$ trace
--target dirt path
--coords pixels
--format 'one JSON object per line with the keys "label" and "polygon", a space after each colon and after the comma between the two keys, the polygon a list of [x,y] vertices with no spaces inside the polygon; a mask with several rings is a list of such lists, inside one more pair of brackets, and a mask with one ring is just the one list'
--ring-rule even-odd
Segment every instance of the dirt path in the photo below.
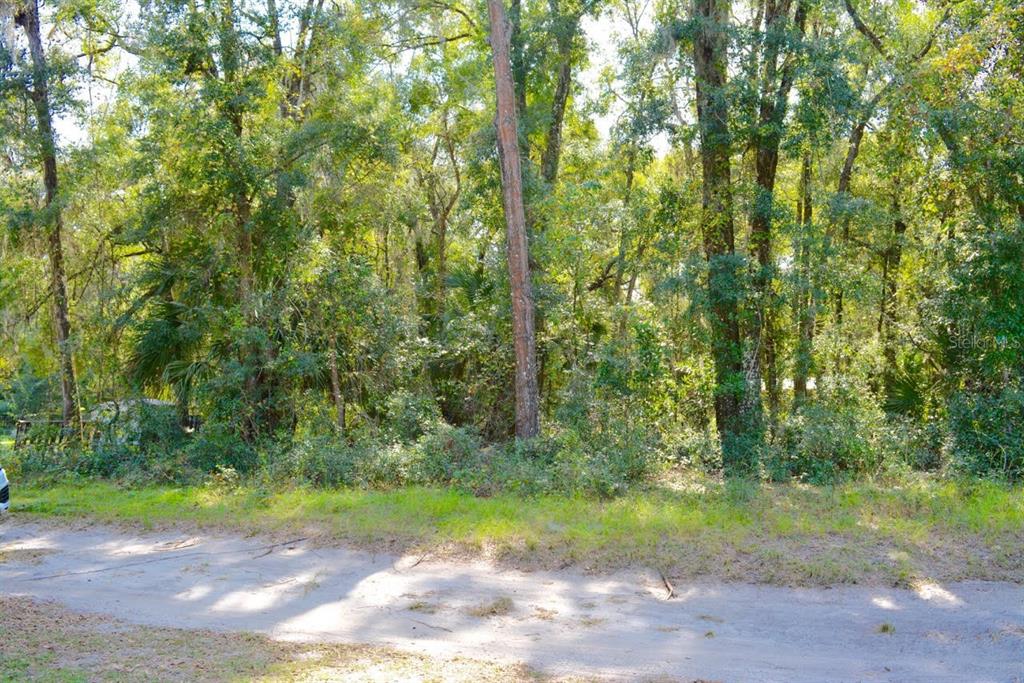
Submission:
{"label": "dirt path", "polygon": [[1024,681],[1024,586],[982,582],[920,586],[916,591],[880,588],[799,589],[745,585],[677,585],[672,600],[658,573],[637,571],[597,577],[572,572],[528,573],[496,570],[484,564],[450,564],[417,557],[398,558],[335,548],[319,548],[305,540],[277,544],[265,539],[163,532],[140,535],[94,526],[75,529],[6,519],[0,523],[0,589],[6,594],[57,600],[72,610],[110,614],[138,624],[261,632],[280,639],[382,644],[433,655],[522,662],[546,672],[629,679],[663,676],[731,681]]}

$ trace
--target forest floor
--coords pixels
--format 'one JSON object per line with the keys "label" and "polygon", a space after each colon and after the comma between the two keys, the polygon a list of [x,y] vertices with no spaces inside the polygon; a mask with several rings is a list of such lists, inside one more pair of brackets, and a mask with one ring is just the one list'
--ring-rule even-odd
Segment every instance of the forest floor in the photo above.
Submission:
{"label": "forest floor", "polygon": [[143,533],[89,521],[24,519],[17,513],[0,519],[0,656],[3,680],[501,680],[561,677],[642,680],[811,681],[880,680],[885,681],[1024,680],[1024,586],[1005,582],[920,582],[906,589],[880,586],[789,587],[732,583],[673,583],[654,569],[635,568],[608,574],[589,574],[574,570],[522,572],[479,560],[471,562],[355,550],[297,537],[244,536],[169,528]]}

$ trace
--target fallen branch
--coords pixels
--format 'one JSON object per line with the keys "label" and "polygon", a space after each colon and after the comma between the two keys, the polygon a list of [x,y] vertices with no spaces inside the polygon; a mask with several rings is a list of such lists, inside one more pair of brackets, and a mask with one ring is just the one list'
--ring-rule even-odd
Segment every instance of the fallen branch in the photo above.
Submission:
{"label": "fallen branch", "polygon": [[666,600],[670,600],[675,597],[675,591],[673,586],[668,579],[664,573],[659,569],[658,571],[661,579],[668,593],[667,592]]}
{"label": "fallen branch", "polygon": [[445,627],[433,625],[426,622],[415,619],[410,619],[415,623],[425,626],[429,628],[446,632],[453,633],[452,630]]}

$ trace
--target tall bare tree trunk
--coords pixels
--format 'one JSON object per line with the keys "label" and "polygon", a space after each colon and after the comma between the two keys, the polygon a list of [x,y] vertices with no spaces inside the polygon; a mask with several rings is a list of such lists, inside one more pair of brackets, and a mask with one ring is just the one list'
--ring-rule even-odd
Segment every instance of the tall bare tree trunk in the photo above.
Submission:
{"label": "tall bare tree trunk", "polygon": [[746,388],[743,367],[738,312],[737,269],[734,256],[735,250],[730,155],[729,107],[726,96],[729,0],[694,0],[693,13],[698,30],[694,39],[694,58],[698,121],[703,180],[701,225],[706,256],[709,268],[708,295],[712,336],[712,352],[716,373],[715,416],[723,451],[723,463],[727,474],[742,474],[748,464],[747,438],[749,427],[742,410]]}
{"label": "tall bare tree trunk", "polygon": [[15,22],[24,29],[28,41],[33,69],[32,88],[29,93],[36,112],[41,157],[44,175],[48,257],[50,262],[50,283],[62,392],[62,422],[64,427],[80,428],[80,419],[77,408],[76,388],[72,352],[69,342],[71,332],[62,243],[63,224],[60,206],[57,202],[58,184],[55,135],[53,130],[48,88],[48,70],[40,33],[38,0],[28,0],[15,16]]}
{"label": "tall bare tree trunk", "polygon": [[[253,298],[253,244],[251,232],[251,219],[252,209],[244,172],[244,130],[243,113],[237,97],[230,97],[223,105],[223,113],[232,130],[233,136],[228,143],[227,154],[235,166],[234,175],[231,179],[231,189],[236,231],[235,237],[239,272],[238,297],[247,321],[251,321],[255,314]],[[229,88],[234,87],[240,67],[240,59],[234,0],[223,0],[220,33],[221,59],[224,83]]]}
{"label": "tall bare tree trunk", "polygon": [[437,261],[435,277],[435,314],[439,333],[443,332],[445,320],[447,268],[447,216],[436,223],[436,243]]}
{"label": "tall bare tree trunk", "polygon": [[438,179],[428,184],[427,191],[428,204],[434,225],[436,255],[435,292],[434,316],[436,321],[436,330],[439,336],[443,333],[445,324],[447,271],[448,231],[450,216],[461,194],[461,175],[453,136],[448,123],[448,113],[446,110],[443,121],[443,138],[437,141],[438,146],[443,146],[452,169],[455,185],[449,193],[442,192]]}
{"label": "tall bare tree trunk", "polygon": [[525,439],[535,437],[539,432],[539,396],[535,340],[535,314],[530,273],[525,211],[523,199],[521,165],[519,150],[515,87],[513,82],[509,52],[509,38],[502,0],[488,0],[492,51],[495,73],[497,112],[496,119],[498,151],[501,165],[503,202],[507,228],[507,257],[511,289],[515,359],[515,433],[517,438]]}
{"label": "tall bare tree trunk", "polygon": [[[231,126],[232,135],[223,140],[225,157],[231,161],[229,184],[234,217],[236,260],[238,271],[237,298],[246,324],[253,329],[260,326],[255,266],[258,243],[254,238],[253,208],[245,152],[244,110],[241,98],[235,92],[243,66],[243,50],[240,44],[239,18],[236,0],[220,0],[219,44],[222,80],[221,84],[229,94],[220,104],[222,117]],[[268,368],[277,352],[272,344],[247,340],[240,345],[239,358],[245,369],[245,398],[249,409],[243,424],[243,438],[251,444],[260,434],[273,434],[286,415],[279,402],[281,377]]]}

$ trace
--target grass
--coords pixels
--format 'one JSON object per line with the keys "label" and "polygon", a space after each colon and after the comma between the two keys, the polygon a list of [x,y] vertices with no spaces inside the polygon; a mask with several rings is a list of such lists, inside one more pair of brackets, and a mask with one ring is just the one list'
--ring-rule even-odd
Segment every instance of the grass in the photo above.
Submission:
{"label": "grass", "polygon": [[467,613],[473,616],[480,618],[503,616],[512,612],[514,608],[514,604],[512,600],[506,596],[502,596],[490,602],[479,605],[468,609]]}
{"label": "grass", "polygon": [[436,658],[379,647],[338,644],[277,642],[255,634],[200,631],[134,626],[106,617],[73,613],[50,603],[17,597],[0,596],[0,662],[0,683],[30,681],[73,683],[92,681],[257,681],[263,683],[327,681],[454,681],[487,683],[549,680],[524,666],[499,664],[462,658]]}
{"label": "grass", "polygon": [[672,578],[736,580],[808,585],[863,583],[909,584],[916,580],[998,579],[1024,582],[1024,489],[983,481],[964,482],[918,479],[896,487],[859,482],[832,487],[698,481],[636,493],[608,501],[558,496],[477,498],[454,490],[423,488],[388,490],[324,490],[293,488],[269,492],[256,487],[168,487],[124,488],[109,482],[15,484],[12,500],[14,514],[53,518],[86,518],[147,528],[176,525],[250,533],[316,535],[326,542],[346,542],[377,550],[429,552],[435,556],[484,555],[500,563],[529,568],[573,566],[600,571],[638,564],[656,567]]}

